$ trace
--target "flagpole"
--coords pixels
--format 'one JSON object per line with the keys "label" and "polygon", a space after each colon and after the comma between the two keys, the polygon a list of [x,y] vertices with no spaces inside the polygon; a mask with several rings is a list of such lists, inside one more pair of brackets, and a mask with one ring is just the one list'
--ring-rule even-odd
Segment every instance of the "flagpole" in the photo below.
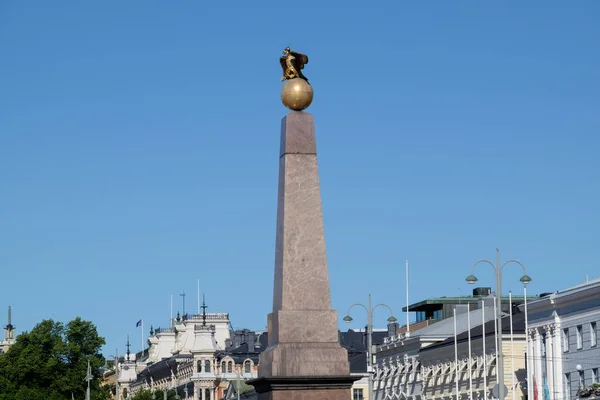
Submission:
{"label": "flagpole", "polygon": [[472,385],[472,358],[471,335],[471,327],[470,310],[470,306],[471,305],[467,304],[467,319],[468,341],[468,357],[469,379],[469,400],[473,400]]}
{"label": "flagpole", "polygon": [[494,299],[494,308],[493,306],[494,314],[494,321],[496,321],[494,325],[494,340],[495,347],[496,369],[496,382],[498,385],[500,384],[499,379],[499,375],[498,368],[499,370],[498,359],[498,350],[499,352],[498,345],[498,333],[497,312],[498,314],[497,305],[497,294],[495,294]]}
{"label": "flagpole", "polygon": [[409,271],[408,260],[406,260],[405,268],[406,272],[406,319],[407,331],[406,329],[407,336],[410,336],[410,332],[409,303]]}
{"label": "flagpole", "polygon": [[144,326],[143,317],[141,320],[141,331],[142,329],[141,338],[141,346],[142,344],[141,351],[141,359],[143,359],[144,353]]}
{"label": "flagpole", "polygon": [[120,400],[119,385],[119,369],[118,371],[119,364],[119,360],[118,349],[116,350],[115,365],[115,400]]}
{"label": "flagpole", "polygon": [[485,317],[485,301],[486,300],[482,299],[482,332],[483,354],[483,361],[484,369],[483,376],[484,396],[484,400],[487,400],[487,373],[486,350],[486,339],[485,322],[486,324]]}
{"label": "flagpole", "polygon": [[530,346],[528,324],[528,318],[527,299],[527,295],[526,284],[523,288],[524,294],[524,301],[525,323],[526,345],[526,360],[527,382],[527,390],[529,399],[533,399],[533,395],[532,390],[534,384],[531,379],[530,351],[529,346]]}
{"label": "flagpole", "polygon": [[454,340],[455,362],[455,380],[456,396],[456,400],[459,400],[459,384],[458,357],[457,336],[457,328],[456,311],[456,307],[455,305],[453,309],[454,329]]}
{"label": "flagpole", "polygon": [[512,300],[512,293],[513,292],[509,291],[509,315],[510,333],[511,355],[511,380],[512,400],[516,400],[515,385],[515,381],[514,358],[514,347],[513,324]]}

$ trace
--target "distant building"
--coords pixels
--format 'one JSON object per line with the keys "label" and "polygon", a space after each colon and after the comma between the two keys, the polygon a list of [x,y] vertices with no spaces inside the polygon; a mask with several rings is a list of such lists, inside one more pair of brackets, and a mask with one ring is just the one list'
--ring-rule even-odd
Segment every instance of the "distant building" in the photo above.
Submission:
{"label": "distant building", "polygon": [[[151,329],[148,341],[150,348],[134,361],[128,360],[128,364],[123,364],[119,372],[120,390],[133,394],[141,390],[159,391],[164,390],[175,390],[180,397],[190,397],[201,400],[216,400],[221,398],[228,385],[228,380],[241,377],[249,379],[257,376],[252,367],[250,373],[245,373],[242,365],[236,365],[232,357],[221,357],[221,354],[226,352],[226,345],[230,339],[230,321],[227,313],[206,313],[204,310],[203,314],[178,316],[168,328]],[[132,369],[137,373],[133,379]],[[126,369],[128,365],[136,367]]]}
{"label": "distant building", "polygon": [[[419,356],[421,379],[421,399],[435,399],[456,398],[456,384],[458,380],[458,398],[467,400],[473,393],[473,399],[495,398],[493,389],[497,382],[497,363],[494,334],[495,321],[493,319],[493,311],[486,307],[485,312],[492,314],[492,320],[485,321],[485,339],[483,336],[483,329],[480,318],[475,327],[470,330],[471,338],[471,354],[469,354],[468,329],[457,336],[456,343],[458,364],[455,360],[455,340],[453,335],[442,342],[421,349]],[[504,384],[506,388],[506,398],[520,400],[526,398],[527,378],[525,358],[526,343],[524,313],[517,313],[513,316],[512,331],[512,340],[510,335],[511,331],[510,319],[507,315],[502,318],[502,349],[504,356]],[[477,314],[481,314],[480,310],[470,312],[472,321],[476,319]],[[465,321],[466,312],[461,319],[461,326]],[[486,350],[483,354],[483,343],[485,341]]]}
{"label": "distant building", "polygon": [[12,324],[12,311],[10,305],[8,308],[8,319],[7,324],[4,328],[4,339],[0,343],[0,353],[4,353],[8,351],[8,350],[16,341],[16,328]]}
{"label": "distant building", "polygon": [[584,284],[553,293],[546,294],[528,304],[529,339],[528,360],[533,382],[530,386],[529,392],[530,398],[544,398],[548,400],[573,400],[577,398],[600,398],[591,389],[592,385],[600,383],[600,350],[598,343],[600,320],[600,278]]}
{"label": "distant building", "polygon": [[[407,311],[416,313],[416,323],[396,329],[396,334],[385,339],[383,344],[376,348],[376,362],[374,374],[374,384],[375,400],[400,399],[422,399],[432,395],[431,383],[423,380],[423,362],[420,356],[427,355],[426,364],[431,363],[431,350],[439,353],[440,357],[445,354],[444,342],[454,337],[454,327],[453,314],[456,307],[457,319],[457,335],[467,332],[467,314],[470,309],[471,319],[471,329],[475,332],[483,323],[494,320],[493,296],[489,288],[475,288],[471,296],[429,298],[409,306]],[[502,296],[503,315],[509,311],[509,297]],[[515,306],[524,302],[524,296],[512,296],[513,307],[517,313]],[[482,300],[485,306],[484,316],[481,312]],[[486,353],[494,352],[493,347],[486,349]],[[436,389],[434,397],[438,398],[440,390]],[[493,344],[493,329],[485,335],[491,335]],[[437,366],[431,372],[441,373]],[[538,299],[534,296],[528,296],[528,300]],[[488,362],[494,359],[496,355],[492,354]]]}
{"label": "distant building", "polygon": [[[492,296],[492,290],[488,287],[482,287],[478,288],[473,288],[473,296],[464,296],[448,297],[444,296],[435,298],[429,298],[403,308],[401,311],[415,313],[415,320],[417,324],[425,321],[432,322],[441,320],[452,317],[454,306],[459,305],[469,305],[471,310],[478,309],[480,306],[481,299]],[[502,312],[508,313],[509,309],[509,296],[502,296]],[[512,295],[512,302],[513,306],[517,306],[524,303],[524,296]],[[532,300],[538,298],[534,296],[529,296]]]}

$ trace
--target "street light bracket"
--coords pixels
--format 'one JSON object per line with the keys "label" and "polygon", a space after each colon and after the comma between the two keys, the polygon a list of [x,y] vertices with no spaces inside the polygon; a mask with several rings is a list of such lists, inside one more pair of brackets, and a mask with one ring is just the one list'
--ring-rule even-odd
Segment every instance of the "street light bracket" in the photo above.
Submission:
{"label": "street light bracket", "polygon": [[393,312],[391,308],[386,304],[381,303],[376,305],[372,308],[372,312],[377,308],[381,306],[387,308],[390,312],[390,318],[394,318],[395,320],[395,317],[393,317]]}
{"label": "street light bracket", "polygon": [[[370,311],[366,306],[360,303],[353,303],[349,308],[347,314],[348,318],[350,316],[350,312],[353,307],[358,306],[362,307],[369,313]],[[348,320],[347,322],[349,322]]]}
{"label": "street light bracket", "polygon": [[518,260],[516,259],[510,259],[503,263],[503,264],[501,268],[502,270],[507,264],[511,263],[515,263],[521,266],[523,270],[524,275],[521,277],[520,281],[525,284],[526,284],[530,283],[532,279],[531,278],[527,273],[525,266]]}
{"label": "street light bracket", "polygon": [[474,269],[477,264],[482,263],[487,263],[493,267],[495,271],[496,270],[496,266],[489,260],[485,259],[481,259],[479,260],[478,260],[472,265],[470,275],[473,275]]}

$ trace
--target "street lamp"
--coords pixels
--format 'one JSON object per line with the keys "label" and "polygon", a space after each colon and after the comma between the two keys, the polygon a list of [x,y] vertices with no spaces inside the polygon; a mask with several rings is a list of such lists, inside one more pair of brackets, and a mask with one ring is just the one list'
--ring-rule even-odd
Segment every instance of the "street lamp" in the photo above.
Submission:
{"label": "street lamp", "polygon": [[373,316],[374,310],[378,307],[386,307],[390,312],[390,317],[387,319],[388,323],[394,323],[398,320],[393,315],[391,308],[385,304],[378,304],[372,307],[371,298],[371,293],[368,296],[368,302],[367,306],[359,303],[352,304],[349,308],[347,314],[343,319],[345,323],[350,323],[353,319],[350,315],[350,311],[355,306],[363,307],[367,312],[367,362],[368,384],[368,392],[370,400],[374,400],[373,391],[373,383],[372,374],[373,370],[372,365],[373,361],[372,350]]}
{"label": "street lamp", "polygon": [[115,374],[115,400],[119,400],[120,399],[119,386],[119,372],[118,368],[119,366],[119,362],[118,349],[115,356],[110,355],[109,358],[114,358]]}
{"label": "street lamp", "polygon": [[[578,373],[578,397],[582,387],[582,372],[583,368],[581,364],[577,364],[576,367],[576,369]],[[583,383],[583,387],[585,385],[584,381]]]}
{"label": "street lamp", "polygon": [[504,400],[506,395],[504,381],[504,368],[502,348],[502,310],[501,306],[502,286],[502,271],[505,266],[510,263],[515,263],[521,266],[524,274],[520,279],[520,282],[526,285],[532,281],[531,277],[528,275],[524,266],[521,262],[515,259],[511,259],[501,264],[500,261],[500,254],[498,249],[496,249],[496,256],[495,265],[492,261],[485,259],[481,259],[477,261],[472,265],[470,274],[466,278],[467,283],[472,284],[476,283],[478,281],[477,277],[473,274],[475,266],[480,263],[486,263],[492,266],[495,270],[496,302],[496,306],[498,311],[496,320],[497,332],[496,346],[498,350],[497,355],[497,374],[498,396],[499,400]]}

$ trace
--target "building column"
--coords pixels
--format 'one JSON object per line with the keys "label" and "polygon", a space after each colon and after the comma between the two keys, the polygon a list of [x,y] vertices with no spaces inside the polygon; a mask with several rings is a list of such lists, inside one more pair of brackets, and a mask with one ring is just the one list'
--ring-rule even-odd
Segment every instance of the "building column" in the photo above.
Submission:
{"label": "building column", "polygon": [[[538,394],[538,399],[543,398],[543,389],[542,382],[543,384],[542,369],[542,334],[538,328],[533,328],[533,351],[532,358],[534,366],[534,375],[535,389]],[[533,395],[530,400],[534,399]]]}
{"label": "building column", "polygon": [[548,391],[550,395],[550,400],[554,400],[554,387],[553,364],[554,344],[554,333],[555,327],[552,325],[545,326],[546,338],[546,380]]}
{"label": "building column", "polygon": [[552,357],[553,359],[553,367],[554,395],[553,400],[562,400],[563,398],[562,358],[562,346],[561,337],[562,331],[559,323],[554,323],[554,344]]}
{"label": "building column", "polygon": [[534,373],[534,340],[536,329],[528,329],[528,332],[526,332],[527,338],[527,343],[526,354],[527,356],[526,361],[527,379],[528,377],[527,386],[527,394],[528,400],[534,400],[534,385],[533,381]]}

